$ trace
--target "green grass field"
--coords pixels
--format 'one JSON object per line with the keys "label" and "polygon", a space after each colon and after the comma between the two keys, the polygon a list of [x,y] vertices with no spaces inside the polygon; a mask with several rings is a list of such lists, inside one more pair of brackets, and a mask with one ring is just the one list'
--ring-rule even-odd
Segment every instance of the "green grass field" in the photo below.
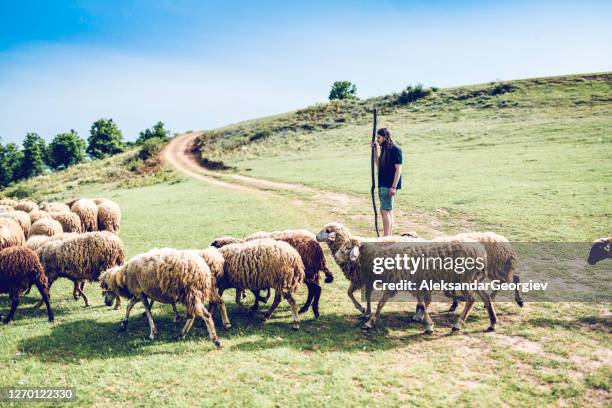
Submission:
{"label": "green grass field", "polygon": [[[173,324],[170,306],[156,306],[153,312],[160,333],[155,341],[145,340],[149,330],[140,305],[133,310],[128,333],[117,333],[123,313],[104,306],[98,284],[85,286],[93,306],[86,308],[71,299],[71,284],[61,279],[51,289],[56,322],[49,325],[43,311],[31,310],[37,296],[32,292],[17,311],[15,322],[0,328],[0,386],[76,386],[79,405],[100,406],[202,405],[287,406],[450,406],[611,406],[612,350],[610,308],[608,303],[527,303],[523,309],[509,303],[498,303],[499,326],[496,333],[484,333],[489,317],[478,303],[464,331],[451,336],[449,327],[455,315],[445,313],[448,303],[434,303],[435,335],[421,336],[423,326],[408,321],[415,303],[390,303],[385,309],[381,328],[368,335],[362,334],[356,312],[346,295],[347,283],[326,250],[336,281],[323,287],[320,319],[314,320],[311,313],[302,316],[301,331],[291,331],[289,307],[282,303],[270,322],[252,321],[234,307],[233,290],[225,296],[233,326],[227,333],[216,323],[224,349],[216,350],[200,321],[184,342],[175,340],[180,327]],[[588,241],[610,233],[612,140],[609,131],[612,120],[609,75],[519,81],[512,92],[479,101],[450,99],[454,90],[440,90],[416,104],[392,110],[380,118],[381,125],[391,128],[407,159],[406,187],[397,203],[411,223],[446,232],[489,228],[516,240]],[[301,227],[316,232],[328,221],[342,221],[358,234],[372,235],[369,201],[369,125],[366,119],[334,128],[296,134],[278,133],[215,157],[237,167],[240,174],[302,184],[322,190],[347,194],[352,200],[330,204],[302,192],[263,190],[239,192],[209,186],[168,170],[134,184],[104,183],[100,168],[93,183],[74,183],[70,189],[49,187],[66,179],[61,173],[28,182],[28,190],[45,191],[45,196],[104,196],[120,202],[123,212],[122,237],[130,257],[154,247],[198,248],[220,235],[245,235],[255,231]],[[0,314],[8,311],[8,297],[0,294]],[[216,176],[231,181],[231,172]],[[246,131],[258,121],[240,125]],[[299,302],[306,298],[302,289]]]}

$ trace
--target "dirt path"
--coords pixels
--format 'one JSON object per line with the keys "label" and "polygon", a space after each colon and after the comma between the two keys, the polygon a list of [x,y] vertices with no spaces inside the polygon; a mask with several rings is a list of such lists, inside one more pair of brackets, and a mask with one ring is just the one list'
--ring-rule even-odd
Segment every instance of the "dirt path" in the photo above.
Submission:
{"label": "dirt path", "polygon": [[[162,153],[163,159],[182,173],[211,185],[240,192],[271,194],[275,192],[286,192],[299,193],[300,197],[292,202],[297,206],[303,205],[303,199],[311,203],[324,208],[331,214],[335,214],[355,220],[371,220],[371,202],[360,197],[353,195],[323,191],[299,184],[279,182],[236,174],[230,174],[214,172],[206,169],[201,166],[191,152],[195,139],[202,133],[198,132],[193,132],[177,136],[169,143]],[[443,232],[436,228],[441,225],[440,221],[429,215],[410,213],[400,210],[396,216],[396,223],[399,231],[415,231],[433,236]],[[411,221],[417,217],[419,222]]]}

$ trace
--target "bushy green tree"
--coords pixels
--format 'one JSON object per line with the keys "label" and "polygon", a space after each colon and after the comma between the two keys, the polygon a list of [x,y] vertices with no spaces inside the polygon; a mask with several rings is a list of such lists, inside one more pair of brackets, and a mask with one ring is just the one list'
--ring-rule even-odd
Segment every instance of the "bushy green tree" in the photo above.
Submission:
{"label": "bushy green tree", "polygon": [[156,138],[162,141],[167,141],[170,135],[170,131],[164,128],[164,123],[160,121],[151,128],[145,130],[140,133],[138,138],[136,142],[137,145],[141,145],[147,140]]}
{"label": "bushy green tree", "polygon": [[55,136],[53,140],[49,145],[48,152],[50,166],[56,169],[66,168],[79,163],[83,161],[85,156],[85,141],[79,137],[76,131],[72,130],[69,132],[61,133]]}
{"label": "bushy green tree", "polygon": [[106,119],[102,118],[93,123],[90,130],[90,135],[88,139],[88,145],[86,151],[89,156],[95,159],[104,158],[125,151],[122,133],[112,119]]}
{"label": "bushy green tree", "polygon": [[337,81],[333,83],[329,96],[329,100],[357,99],[357,90],[356,85],[349,81]]}
{"label": "bushy green tree", "polygon": [[2,188],[8,185],[13,181],[15,181],[21,178],[20,172],[21,166],[21,162],[23,158],[23,154],[15,143],[4,145],[0,144],[0,187]]}
{"label": "bushy green tree", "polygon": [[43,173],[46,160],[46,144],[43,138],[37,134],[32,132],[27,134],[23,142],[23,158],[21,162],[21,169],[20,174],[22,178],[28,178],[37,176]]}

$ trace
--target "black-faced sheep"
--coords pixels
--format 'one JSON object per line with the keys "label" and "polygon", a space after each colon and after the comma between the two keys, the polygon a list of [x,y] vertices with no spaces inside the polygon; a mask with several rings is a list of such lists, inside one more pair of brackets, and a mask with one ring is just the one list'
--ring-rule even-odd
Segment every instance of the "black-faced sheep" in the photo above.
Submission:
{"label": "black-faced sheep", "polygon": [[0,218],[0,249],[4,249],[13,246],[17,246],[22,245],[25,241],[25,237],[21,228],[18,223],[14,220],[10,218]]}
{"label": "black-faced sheep", "polygon": [[281,295],[290,304],[293,317],[292,326],[295,330],[299,329],[298,307],[293,296],[304,280],[304,267],[300,255],[295,249],[285,242],[269,239],[260,239],[241,243],[230,244],[219,249],[224,259],[224,270],[223,276],[216,280],[221,295],[224,289],[233,288],[244,291],[245,290],[257,291],[270,288],[275,290],[275,298],[269,310],[264,314],[264,318],[268,319],[277,307],[281,300]]}
{"label": "black-faced sheep", "polygon": [[57,221],[53,219],[49,218],[42,218],[37,221],[33,223],[29,229],[29,233],[28,236],[31,237],[37,235],[43,235],[50,236],[59,235],[63,233],[62,225]]}
{"label": "black-faced sheep", "polygon": [[13,318],[22,296],[24,292],[30,288],[30,286],[35,285],[40,293],[47,308],[48,317],[49,321],[54,321],[54,316],[49,301],[49,291],[48,282],[41,264],[38,258],[34,252],[28,248],[21,246],[16,246],[0,250],[0,293],[7,293],[12,303],[10,311],[2,323],[9,323]]}
{"label": "black-faced sheep", "polygon": [[82,232],[81,220],[77,214],[70,212],[50,212],[49,214],[51,218],[59,222],[62,226],[63,231],[66,233],[78,233]]}
{"label": "black-faced sheep", "polygon": [[73,202],[71,206],[71,211],[79,216],[81,223],[81,228],[83,232],[90,232],[98,230],[98,209],[96,204],[93,200],[87,199],[80,199]]}
{"label": "black-faced sheep", "polygon": [[85,281],[97,281],[101,272],[115,266],[123,264],[125,256],[123,243],[119,237],[107,231],[78,234],[71,234],[66,237],[51,238],[39,246],[37,251],[48,278],[50,287],[57,278],[62,277],[68,278],[76,284],[74,288],[83,298],[86,306],[90,305],[88,299],[78,284]]}
{"label": "black-faced sheep", "polygon": [[612,258],[612,236],[607,238],[601,238],[597,240],[592,244],[587,261],[590,265],[594,265],[598,262],[604,259],[608,258]]}
{"label": "black-faced sheep", "polygon": [[[429,285],[443,283],[460,284],[481,282],[485,279],[487,254],[483,245],[477,242],[454,241],[444,242],[416,242],[409,246],[405,243],[397,242],[382,242],[376,247],[370,246],[369,252],[365,254],[360,240],[353,238],[344,244],[334,255],[338,262],[353,262],[362,264],[362,271],[376,257],[395,258],[398,253],[411,258],[437,259],[441,262],[421,262],[411,270],[394,267],[387,270],[384,276],[386,282],[397,283],[405,281],[413,282],[416,289],[408,291],[417,298],[418,303],[424,305],[423,318],[426,324],[426,334],[431,334],[433,330],[433,322],[430,317],[427,309],[431,299],[431,289],[422,289],[421,283],[427,281]],[[363,329],[370,329],[374,327],[386,302],[398,292],[392,287],[383,287],[382,296],[372,317],[363,325]],[[466,321],[474,305],[473,290],[463,289],[460,291],[466,300],[465,307],[461,315],[453,325],[453,331],[459,330]],[[482,290],[477,290],[478,294],[484,302],[490,317],[490,325],[487,331],[494,331],[497,321],[493,304],[488,294]],[[460,259],[472,259],[471,265],[466,264],[461,273],[457,273],[453,268],[447,268],[445,264],[447,259],[455,260]],[[370,296],[372,288],[366,287],[366,296]]]}
{"label": "black-faced sheep", "polygon": [[0,213],[0,218],[8,218],[12,219],[18,223],[21,228],[23,232],[24,236],[28,236],[30,225],[31,227],[31,221],[28,213],[20,210],[16,210],[12,211],[4,212]]}
{"label": "black-faced sheep", "polygon": [[221,345],[216,333],[214,321],[211,315],[205,307],[205,302],[210,301],[221,306],[223,323],[226,328],[230,327],[222,300],[214,288],[214,283],[210,269],[204,260],[193,251],[185,250],[183,251],[165,248],[150,251],[133,258],[125,265],[111,269],[103,273],[100,279],[104,293],[106,305],[110,305],[116,296],[121,296],[130,299],[122,325],[123,330],[127,329],[129,313],[134,305],[140,300],[144,305],[150,327],[150,339],[154,339],[157,331],[151,313],[149,299],[169,304],[180,303],[184,305],[190,317],[181,331],[181,338],[184,338],[190,329],[196,317],[201,316],[207,327],[210,339],[220,348]]}
{"label": "black-faced sheep", "polygon": [[97,214],[98,230],[102,231],[104,230],[112,232],[116,234],[120,233],[121,217],[121,210],[119,204],[110,200],[102,198],[99,198],[94,200],[97,206]]}

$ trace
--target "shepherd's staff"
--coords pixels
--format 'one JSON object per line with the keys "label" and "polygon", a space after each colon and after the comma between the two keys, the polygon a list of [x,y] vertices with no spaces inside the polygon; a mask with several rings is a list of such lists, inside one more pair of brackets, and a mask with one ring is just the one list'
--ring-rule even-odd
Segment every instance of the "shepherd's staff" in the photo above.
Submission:
{"label": "shepherd's staff", "polygon": [[375,175],[375,162],[377,154],[377,150],[375,142],[377,127],[377,110],[378,109],[374,108],[373,113],[373,126],[371,146],[371,195],[374,214],[374,223],[376,231],[377,237],[379,237],[378,222],[377,216],[378,215],[375,197],[375,190],[376,186]]}

